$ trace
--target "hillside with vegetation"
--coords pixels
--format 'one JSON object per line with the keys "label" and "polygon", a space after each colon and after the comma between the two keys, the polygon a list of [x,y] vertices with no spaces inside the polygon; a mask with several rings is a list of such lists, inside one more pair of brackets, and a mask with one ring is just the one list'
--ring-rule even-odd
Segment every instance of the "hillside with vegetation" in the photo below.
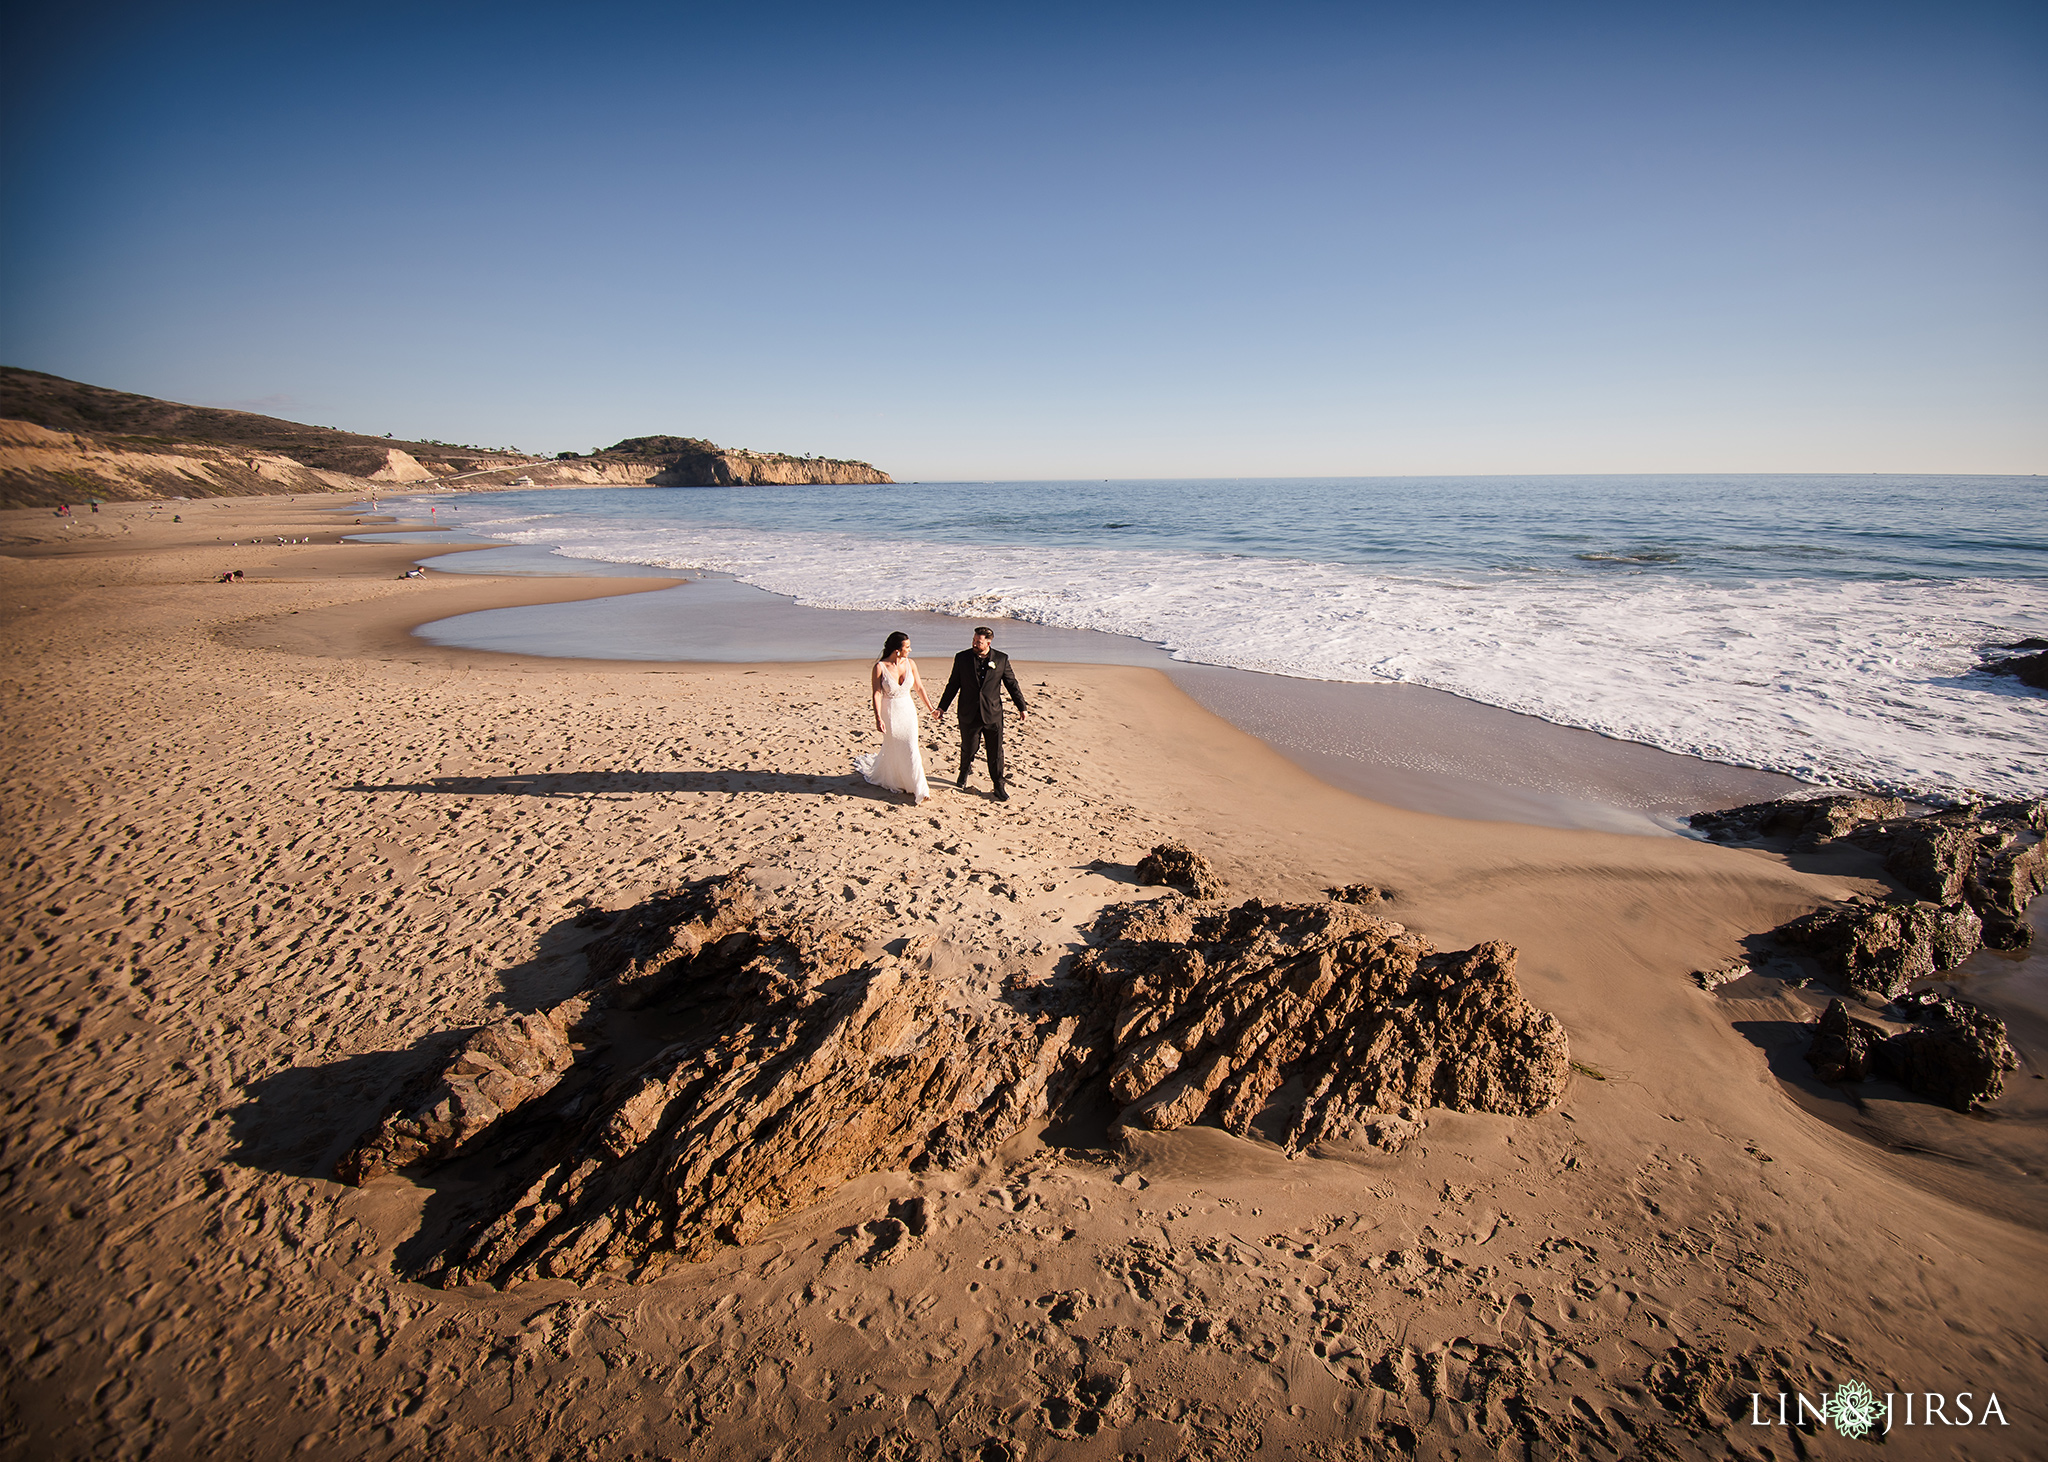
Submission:
{"label": "hillside with vegetation", "polygon": [[474,490],[519,485],[730,485],[891,481],[868,463],[722,447],[701,438],[664,435],[633,437],[591,454],[565,453],[551,459],[516,449],[369,435],[225,408],[194,406],[105,388],[23,368],[0,367],[0,506],[53,506],[61,502],[324,492],[355,493],[452,483]]}

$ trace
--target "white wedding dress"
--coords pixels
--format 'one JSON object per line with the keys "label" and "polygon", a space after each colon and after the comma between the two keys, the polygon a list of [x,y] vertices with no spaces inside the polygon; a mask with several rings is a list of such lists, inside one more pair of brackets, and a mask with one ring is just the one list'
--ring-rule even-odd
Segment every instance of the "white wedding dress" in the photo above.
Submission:
{"label": "white wedding dress", "polygon": [[883,669],[884,692],[881,706],[884,742],[878,751],[855,757],[854,768],[871,784],[912,794],[919,804],[931,796],[923,768],[918,741],[919,723],[912,686],[895,681],[893,672]]}

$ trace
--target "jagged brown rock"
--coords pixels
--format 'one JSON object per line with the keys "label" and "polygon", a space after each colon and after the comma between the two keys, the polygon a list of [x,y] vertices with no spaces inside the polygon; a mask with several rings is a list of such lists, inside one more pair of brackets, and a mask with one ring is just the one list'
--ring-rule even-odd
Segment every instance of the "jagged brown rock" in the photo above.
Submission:
{"label": "jagged brown rock", "polygon": [[594,997],[611,1008],[652,1009],[679,1039],[605,1090],[593,1108],[557,1138],[540,1172],[421,1276],[446,1284],[647,1273],[672,1260],[692,1260],[752,1238],[766,1223],[870,1170],[958,1165],[1002,1142],[1077,1086],[1096,1056],[1101,1022],[1063,1005],[1056,990],[1022,1004],[943,989],[920,970],[915,953],[865,960],[850,939],[762,916],[741,877],[731,876],[660,896],[632,912],[592,951],[594,973],[610,972]]}
{"label": "jagged brown rock", "polygon": [[606,1005],[621,1009],[639,1009],[662,1000],[688,974],[703,947],[730,941],[721,952],[728,963],[745,953],[755,941],[754,927],[760,913],[744,866],[724,876],[660,893],[615,919],[613,930],[592,944],[586,953],[591,985],[604,988]]}
{"label": "jagged brown rock", "polygon": [[2048,798],[2038,799],[2018,799],[1989,804],[1979,809],[1982,817],[1988,821],[2016,826],[2048,834]]}
{"label": "jagged brown rock", "polygon": [[1687,819],[1690,825],[1716,842],[1739,842],[1786,839],[1805,849],[1838,838],[1859,825],[1903,815],[1906,805],[1896,799],[1835,795],[1813,798],[1791,798],[1715,811],[1694,813]]}
{"label": "jagged brown rock", "polygon": [[335,1176],[358,1187],[381,1175],[422,1162],[452,1158],[492,1128],[502,1117],[551,1090],[574,1062],[568,1027],[584,1008],[579,1000],[545,1014],[522,1014],[495,1023],[462,1040],[446,1060],[422,1073],[405,1087],[390,1113],[338,1162]]}
{"label": "jagged brown rock", "polygon": [[1930,816],[1886,828],[1885,868],[1907,889],[1920,898],[1939,904],[1950,904],[1960,899],[1976,857],[1979,828],[1973,821],[1950,816]]}
{"label": "jagged brown rock", "polygon": [[[1981,943],[2004,950],[2026,949],[2033,939],[2025,908],[2048,884],[2048,798],[1967,805],[1918,817],[1903,816],[1903,804],[1885,799],[1835,797],[1791,800],[1693,814],[1690,823],[1718,841],[1753,841],[1792,836],[1795,848],[1843,840],[1881,856],[1886,871],[1907,891],[1945,911],[1938,920],[1885,915],[1860,932],[1851,932],[1841,910],[1824,911],[1776,931],[1794,944],[1820,944],[1816,951],[1851,987],[1898,995],[1908,980],[1958,965]],[[1955,946],[1967,934],[1968,948]]]}
{"label": "jagged brown rock", "polygon": [[1912,893],[1940,903],[1967,902],[1983,922],[1982,941],[1997,949],[2021,949],[2030,945],[2033,933],[2025,918],[2026,905],[2048,885],[2048,845],[2040,835],[2048,816],[2048,801],[2017,801],[1986,806],[1967,806],[1915,819],[1889,820],[1857,829],[1852,835],[1856,841],[1884,855],[1886,870]]}
{"label": "jagged brown rock", "polygon": [[1966,898],[1979,912],[1983,922],[1983,942],[1994,948],[2010,951],[2028,948],[2033,939],[2032,929],[2024,914],[2029,902],[2048,887],[2048,844],[2037,833],[2029,840],[2025,832],[2006,828],[1980,839],[1979,850],[1963,892]]}
{"label": "jagged brown rock", "polygon": [[584,1281],[606,1272],[648,1273],[671,1259],[698,1260],[728,1244],[749,1242],[768,1222],[869,1170],[957,1165],[1006,1139],[1078,1082],[1093,1053],[1080,1015],[1021,1011],[1000,1003],[963,1009],[914,967],[892,958],[850,970],[807,958],[781,937],[769,937],[735,967],[708,975],[723,986],[720,1003],[747,1007],[685,1038],[614,1086],[553,1162],[428,1276],[447,1284],[553,1277]]}
{"label": "jagged brown rock", "polygon": [[[666,892],[623,914],[590,951],[593,984],[583,996],[521,1022],[536,1031],[596,1033],[624,1022],[669,1033],[667,1046],[608,1084],[592,1068],[571,1095],[527,1094],[523,1135],[546,1131],[525,1172],[415,1272],[442,1285],[643,1274],[753,1239],[765,1225],[867,1171],[961,1166],[1065,1105],[1106,1068],[1156,1128],[1209,1118],[1242,1135],[1285,1081],[1299,1077],[1304,1095],[1285,1114],[1289,1150],[1353,1131],[1392,1149],[1417,1129],[1422,1105],[1529,1114],[1557,1101],[1569,1068],[1562,1028],[1520,998],[1506,945],[1447,953],[1352,904],[1216,906],[1177,895],[1105,910],[1095,931],[1105,944],[1080,956],[1067,978],[1015,988],[933,981],[918,948],[869,957],[852,937],[760,909],[744,876],[737,874]],[[378,1171],[455,1151],[449,1143],[396,1144],[382,1125],[358,1150],[382,1154]],[[891,1217],[915,1235],[924,1216],[909,1210]],[[373,1171],[351,1155],[351,1181]]]}
{"label": "jagged brown rock", "polygon": [[1216,899],[1222,896],[1226,885],[1205,857],[1178,843],[1166,843],[1155,846],[1136,866],[1136,879],[1142,885],[1168,885],[1179,888],[1198,899]]}
{"label": "jagged brown rock", "polygon": [[1326,888],[1325,895],[1332,901],[1352,904],[1367,908],[1377,908],[1395,898],[1394,891],[1367,884],[1350,884]]}
{"label": "jagged brown rock", "polygon": [[1978,947],[1982,926],[1980,918],[1965,902],[1942,906],[1927,902],[1858,900],[1827,907],[1782,925],[1775,932],[1781,940],[1812,955],[1842,988],[1872,992],[1891,1000],[1904,994],[1913,981],[1956,967]]}
{"label": "jagged brown rock", "polygon": [[1873,1023],[1854,1019],[1841,999],[1831,1000],[1818,1023],[1806,1058],[1822,1081],[1837,1084],[1875,1078],[1888,1079],[1961,1112],[2002,1095],[2005,1073],[2017,1069],[2017,1057],[2009,1044],[2005,1022],[1969,1002],[1924,991],[1896,1002],[1896,1008],[1918,1024],[1912,1029],[1891,1034]]}
{"label": "jagged brown rock", "polygon": [[1169,899],[1106,912],[1098,926],[1111,940],[1077,959],[1077,973],[1094,982],[1113,1007],[1110,1093],[1126,1105],[1121,1125],[1162,1131],[1207,1118],[1242,1136],[1285,1083],[1298,1078],[1302,1094],[1275,1126],[1276,1137],[1290,1151],[1354,1132],[1368,1121],[1411,1105],[1529,1115],[1556,1103],[1569,1075],[1568,1045],[1560,1023],[1524,1000],[1513,976],[1514,950],[1497,942],[1445,954],[1403,927],[1345,903],[1267,905],[1255,900],[1223,912]]}
{"label": "jagged brown rock", "polygon": [[1692,978],[1704,991],[1712,992],[1724,985],[1733,983],[1751,974],[1752,967],[1744,960],[1731,960],[1720,965],[1708,969],[1694,970]]}
{"label": "jagged brown rock", "polygon": [[1974,1104],[1992,1101],[2002,1094],[2005,1073],[2018,1069],[2018,1057],[2009,1044],[2006,1022],[1971,1002],[1923,990],[1898,1001],[1898,1008],[1916,1023],[1916,1028],[1890,1037],[1877,1055],[1883,1070],[1905,1086],[1963,1112]]}
{"label": "jagged brown rock", "polygon": [[1868,1022],[1852,1019],[1843,1000],[1836,998],[1830,1000],[1816,1027],[1805,1058],[1821,1080],[1830,1084],[1862,1081],[1870,1075],[1870,1052],[1887,1037],[1882,1028]]}

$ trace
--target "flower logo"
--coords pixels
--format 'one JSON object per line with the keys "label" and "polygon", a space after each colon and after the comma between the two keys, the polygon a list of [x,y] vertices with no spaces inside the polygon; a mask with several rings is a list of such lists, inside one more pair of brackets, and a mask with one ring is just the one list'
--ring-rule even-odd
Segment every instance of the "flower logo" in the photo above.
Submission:
{"label": "flower logo", "polygon": [[1866,1384],[1853,1380],[1843,1383],[1823,1404],[1822,1410],[1828,1421],[1841,1436],[1853,1440],[1861,1437],[1871,1430],[1881,1415],[1874,1393]]}

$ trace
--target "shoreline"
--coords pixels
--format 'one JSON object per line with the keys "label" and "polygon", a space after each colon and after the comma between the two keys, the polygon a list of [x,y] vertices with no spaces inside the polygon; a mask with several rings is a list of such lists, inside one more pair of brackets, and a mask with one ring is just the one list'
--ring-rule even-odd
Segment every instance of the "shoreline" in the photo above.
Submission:
{"label": "shoreline", "polygon": [[[1160,670],[1193,700],[1337,788],[1399,807],[1449,816],[1660,835],[1678,831],[1689,812],[1770,800],[1809,785],[1782,774],[1682,755],[1415,685],[1323,681],[1181,661],[1149,641],[1003,620],[997,638],[1022,669],[1088,663],[1124,664]],[[974,621],[935,613],[817,610],[754,586],[677,570],[676,598],[626,609],[598,605],[580,617],[499,612],[457,625],[454,615],[412,627],[437,648],[484,649],[521,642],[530,648],[496,652],[583,662],[567,646],[609,638],[635,651],[607,663],[638,665],[761,662],[783,664],[857,658],[861,639],[877,642],[888,629],[908,628],[930,662],[935,639],[942,665]],[[681,638],[687,651],[671,659],[648,658],[641,647],[662,637]],[[550,555],[558,574],[576,578],[582,561]],[[430,574],[437,572],[430,542],[415,540]],[[454,553],[497,552],[488,544],[449,544]],[[603,565],[605,577],[629,577],[628,566]],[[513,548],[522,565],[539,561],[533,549]],[[749,643],[716,655],[737,634]],[[826,653],[800,653],[822,643]]]}
{"label": "shoreline", "polygon": [[[1022,676],[1034,711],[1012,748],[1014,802],[947,790],[915,809],[858,782],[848,763],[870,738],[857,664],[575,663],[420,645],[407,615],[647,591],[670,580],[400,580],[419,545],[308,544],[238,551],[109,512],[91,549],[0,547],[1,656],[12,699],[0,807],[24,851],[8,868],[10,985],[0,1003],[13,1170],[0,1268],[12,1356],[0,1437],[42,1455],[533,1456],[570,1448],[735,1458],[863,1448],[1103,1459],[1223,1448],[1254,1459],[1395,1446],[1430,1458],[1501,1450],[1704,1457],[1792,1442],[1748,1424],[1751,1391],[1998,1392],[2008,1426],[1895,1431],[1899,1457],[2030,1457],[2048,1447],[2048,1339],[2035,1297],[2048,1287],[2047,1025],[2014,1026],[2024,1064],[1989,1113],[1963,1117],[1871,1082],[1854,1097],[1814,1081],[1798,1041],[1826,994],[1755,976],[1710,995],[1690,978],[1807,908],[1889,886],[1874,857],[1851,848],[1792,858],[1687,839],[1432,816],[1347,793],[1195,702],[1162,671],[1094,663]],[[1206,1126],[1131,1137],[1028,1131],[962,1168],[862,1173],[744,1243],[650,1281],[432,1290],[406,1277],[414,1235],[502,1180],[494,1157],[346,1189],[332,1164],[451,1033],[549,1006],[578,990],[603,911],[744,865],[762,902],[895,957],[947,998],[991,1010],[1058,981],[1104,906],[1141,897],[1136,859],[1176,839],[1213,861],[1233,901],[1321,902],[1333,884],[1389,889],[1388,915],[1444,951],[1505,941],[1526,998],[1563,1022],[1574,1070],[1560,1106],[1527,1119],[1430,1109],[1422,1135],[1397,1153],[1341,1143],[1299,1158]],[[310,521],[267,498],[185,511],[203,538]],[[930,1225],[886,1258],[866,1247],[894,1205],[919,1199]],[[2007,961],[1963,979],[2033,980],[2034,965]],[[950,771],[947,734],[924,738],[927,761]]]}

